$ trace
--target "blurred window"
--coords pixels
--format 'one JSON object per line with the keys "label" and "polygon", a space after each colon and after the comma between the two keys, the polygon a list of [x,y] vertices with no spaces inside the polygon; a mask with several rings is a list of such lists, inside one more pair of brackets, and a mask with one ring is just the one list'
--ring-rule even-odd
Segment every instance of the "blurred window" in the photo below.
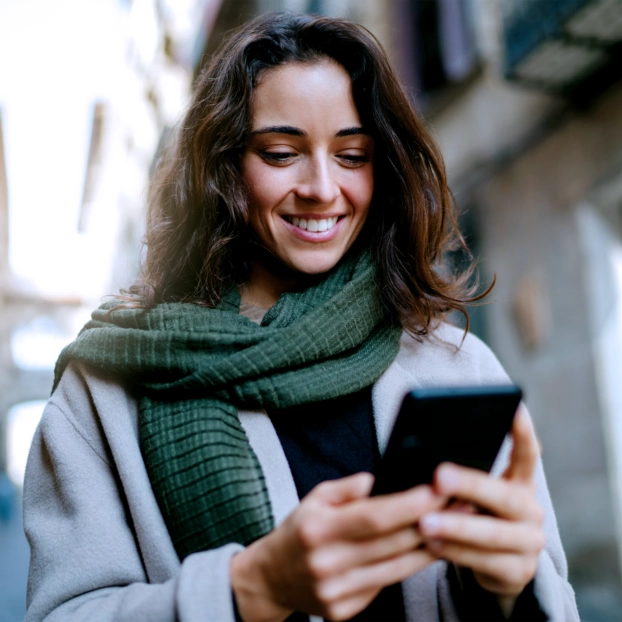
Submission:
{"label": "blurred window", "polygon": [[426,110],[454,97],[459,92],[457,88],[468,82],[477,72],[479,66],[477,50],[471,20],[471,0],[427,0],[422,2],[412,2],[408,4],[409,13],[408,26],[411,52],[412,56],[411,78],[414,82],[413,86],[418,104]]}

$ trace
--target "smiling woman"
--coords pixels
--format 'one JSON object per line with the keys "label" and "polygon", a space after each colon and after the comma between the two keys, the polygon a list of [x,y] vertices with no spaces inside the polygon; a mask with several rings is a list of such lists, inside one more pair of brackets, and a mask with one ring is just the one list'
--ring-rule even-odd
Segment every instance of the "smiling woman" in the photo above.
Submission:
{"label": "smiling woman", "polygon": [[194,99],[151,188],[145,259],[141,281],[96,311],[75,342],[63,350],[56,367],[55,388],[33,442],[24,489],[24,524],[32,548],[27,620],[153,620],[274,622],[319,616],[333,620],[578,620],[533,429],[526,412],[518,417],[493,476],[454,465],[440,465],[431,484],[384,496],[369,497],[375,468],[404,394],[414,386],[503,384],[509,380],[494,356],[478,339],[448,324],[444,315],[471,300],[464,274],[452,274],[443,263],[444,252],[460,241],[440,154],[418,119],[378,42],[364,28],[343,20],[272,13],[257,19],[234,33],[197,82]]}
{"label": "smiling woman", "polygon": [[[170,154],[162,160],[150,190],[150,207],[142,281],[133,286],[127,303],[150,307],[157,303],[179,301],[218,306],[230,281],[242,287],[242,295],[249,287],[251,269],[267,278],[276,271],[280,279],[302,287],[311,282],[301,273],[288,273],[282,257],[274,261],[274,247],[265,243],[277,230],[261,222],[252,207],[255,192],[260,200],[275,201],[285,185],[295,184],[301,216],[290,216],[320,222],[323,216],[337,216],[340,233],[340,212],[328,213],[326,205],[354,199],[358,204],[371,183],[372,198],[359,246],[373,248],[380,303],[413,335],[426,336],[432,321],[451,310],[463,313],[470,298],[471,268],[456,274],[443,265],[445,252],[463,244],[456,222],[440,153],[413,110],[383,50],[367,30],[348,21],[275,14],[254,20],[230,39],[196,83],[194,97]],[[343,227],[345,236],[337,235],[335,245],[345,252],[352,227]],[[308,245],[305,260],[325,255],[323,245]],[[281,288],[273,281],[274,292],[263,305],[268,307]],[[277,178],[269,163],[284,170]],[[362,184],[365,171],[372,179]]]}

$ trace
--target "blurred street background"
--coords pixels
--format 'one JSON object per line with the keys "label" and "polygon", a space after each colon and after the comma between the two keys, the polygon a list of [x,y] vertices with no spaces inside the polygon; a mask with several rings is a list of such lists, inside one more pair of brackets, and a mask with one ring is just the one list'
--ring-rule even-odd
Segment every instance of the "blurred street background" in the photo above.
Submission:
{"label": "blurred street background", "polygon": [[399,70],[403,84],[442,148],[465,235],[479,264],[483,284],[498,276],[490,304],[473,309],[471,328],[491,346],[516,382],[522,385],[543,446],[543,457],[583,621],[622,621],[622,95],[622,0],[88,0],[0,0],[0,622],[14,622],[24,617],[28,546],[21,530],[21,488],[28,447],[52,383],[53,366],[60,349],[72,340],[102,297],[130,284],[139,263],[145,206],[144,191],[161,147],[184,111],[194,79],[229,30],[263,12],[278,9],[346,17],[365,25],[379,38]]}

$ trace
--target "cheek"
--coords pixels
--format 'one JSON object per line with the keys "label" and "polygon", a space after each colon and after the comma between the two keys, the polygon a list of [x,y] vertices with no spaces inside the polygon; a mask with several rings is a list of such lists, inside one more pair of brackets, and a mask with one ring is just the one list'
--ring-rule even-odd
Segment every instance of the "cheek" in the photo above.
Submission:
{"label": "cheek", "polygon": [[369,210],[372,201],[374,188],[373,169],[366,171],[361,171],[361,174],[354,176],[353,179],[349,180],[347,185],[344,189],[344,193],[354,208],[356,215],[365,218]]}
{"label": "cheek", "polygon": [[253,214],[256,210],[257,205],[263,203],[267,200],[266,191],[267,190],[262,183],[262,177],[258,168],[259,167],[251,165],[245,166],[243,176],[245,182],[248,190],[250,206],[249,204],[250,213]]}
{"label": "cheek", "polygon": [[256,223],[271,212],[287,194],[287,182],[284,175],[279,175],[280,171],[272,167],[268,167],[259,163],[251,163],[244,167],[243,177],[249,192],[249,210],[251,223]]}

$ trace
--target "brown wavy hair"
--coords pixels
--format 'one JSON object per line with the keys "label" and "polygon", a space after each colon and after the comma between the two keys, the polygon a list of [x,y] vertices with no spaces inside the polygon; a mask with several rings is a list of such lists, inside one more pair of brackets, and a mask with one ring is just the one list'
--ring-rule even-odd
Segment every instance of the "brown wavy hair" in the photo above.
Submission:
{"label": "brown wavy hair", "polygon": [[128,305],[149,307],[158,303],[181,301],[213,306],[219,302],[225,282],[243,283],[247,275],[249,242],[253,237],[249,226],[247,193],[241,174],[241,157],[250,132],[252,93],[262,73],[285,63],[332,59],[345,69],[351,78],[353,98],[364,127],[374,138],[374,196],[364,234],[369,240],[376,260],[379,297],[408,331],[419,337],[426,335],[432,321],[451,311],[461,312],[469,323],[465,304],[480,299],[469,286],[473,265],[458,273],[446,267],[446,252],[459,246],[466,248],[458,229],[441,154],[412,107],[381,45],[367,29],[348,20],[286,13],[270,13],[257,18],[233,32],[197,79],[192,100],[170,149],[160,160],[150,188],[146,248],[140,280],[131,287],[125,300]]}

